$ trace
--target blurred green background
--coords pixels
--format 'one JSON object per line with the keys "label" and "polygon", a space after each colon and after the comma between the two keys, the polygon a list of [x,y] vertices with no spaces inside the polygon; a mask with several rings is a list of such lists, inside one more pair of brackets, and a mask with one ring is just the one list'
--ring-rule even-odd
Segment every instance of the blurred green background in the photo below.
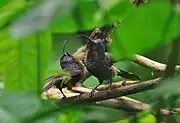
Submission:
{"label": "blurred green background", "polygon": [[[0,113],[0,123],[18,123],[22,122],[37,123],[88,123],[92,122],[105,123],[128,123],[132,122],[147,123],[155,123],[155,116],[151,113],[154,111],[136,112],[128,112],[96,105],[68,105],[61,103],[58,105],[52,100],[47,101],[40,99],[39,95],[37,94],[45,83],[44,78],[57,73],[60,73],[61,69],[59,59],[62,54],[62,45],[65,40],[69,40],[66,46],[66,52],[73,53],[85,43],[76,39],[75,36],[79,31],[85,32],[104,25],[113,23],[118,20],[122,21],[119,27],[114,30],[113,35],[113,42],[110,46],[111,51],[115,59],[120,60],[114,65],[120,68],[138,75],[144,80],[149,80],[164,75],[164,73],[156,72],[127,60],[121,60],[130,57],[135,53],[140,54],[158,62],[166,64],[171,51],[172,40],[180,34],[179,28],[180,24],[180,20],[179,3],[172,4],[167,0],[153,0],[146,3],[142,3],[138,6],[127,0],[65,0],[10,0],[12,1],[1,0],[0,3]],[[174,93],[164,86],[160,89],[152,90],[127,96],[153,106],[158,96],[163,92],[168,98],[165,98],[165,105],[168,106],[173,102],[169,99]],[[171,86],[179,95],[179,77],[177,74],[172,82],[170,79]],[[83,83],[88,87],[98,85],[98,80],[92,76]],[[175,104],[179,106],[179,100],[173,100]],[[180,121],[180,115],[175,115],[176,119]],[[177,63],[180,64],[180,56]],[[152,77],[152,71],[154,74]]]}

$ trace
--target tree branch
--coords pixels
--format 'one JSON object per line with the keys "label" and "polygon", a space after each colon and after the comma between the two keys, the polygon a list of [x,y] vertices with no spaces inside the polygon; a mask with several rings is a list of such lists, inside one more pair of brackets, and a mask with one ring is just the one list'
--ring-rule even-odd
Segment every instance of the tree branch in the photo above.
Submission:
{"label": "tree branch", "polygon": [[92,102],[105,100],[110,99],[116,98],[118,97],[132,94],[144,91],[151,89],[154,87],[160,82],[161,78],[158,78],[151,80],[143,82],[142,82],[135,84],[122,87],[114,89],[111,89],[111,90],[107,95],[106,91],[103,91],[95,92],[93,97],[91,98],[89,95],[89,93],[85,93],[80,95],[81,96],[76,96],[65,99],[63,100],[70,101],[77,101]]}
{"label": "tree branch", "polygon": [[[137,100],[123,96],[115,99],[110,99],[102,101],[99,101],[95,103],[107,107],[122,110],[133,112],[138,112],[146,110],[150,108],[150,106],[149,105]],[[78,91],[82,93],[87,93],[91,91],[92,89],[87,88],[83,87],[73,87],[73,90],[74,91],[68,91],[70,90],[65,89],[63,90],[67,97],[70,97],[79,95],[80,94],[76,92],[72,92],[75,91]],[[58,100],[63,97],[63,96],[57,88],[52,88],[46,92],[43,93],[42,96]],[[175,108],[173,109],[161,109],[160,113],[163,115],[167,115],[171,113],[180,113],[180,109],[179,108]]]}
{"label": "tree branch", "polygon": [[[102,101],[95,102],[98,104],[102,105],[106,107],[112,108],[119,109],[127,111],[135,112],[136,111],[142,111],[149,108],[149,106],[148,105],[136,100],[126,97],[122,96],[124,97],[119,97],[116,99],[110,99]],[[80,93],[84,93],[88,93],[92,91],[93,90],[88,88],[82,87],[73,87],[73,91],[68,91],[70,90],[64,89],[63,91],[67,97],[70,97],[79,95]],[[60,91],[56,88],[52,88],[46,92],[45,91],[42,95],[43,98],[47,98],[54,99],[58,100],[64,96],[59,92]],[[77,92],[81,92],[79,93]],[[74,91],[76,92],[73,92]]]}
{"label": "tree branch", "polygon": [[[116,82],[112,84],[111,89],[118,88],[124,86],[130,85],[138,83],[138,81],[119,81],[121,82]],[[109,88],[109,84],[103,84],[105,85],[100,85],[96,90],[100,91],[107,90]],[[90,87],[88,88],[92,89],[95,87]]]}
{"label": "tree branch", "polygon": [[[133,62],[134,62],[140,65],[151,69],[157,71],[162,72],[160,71],[164,72],[166,68],[166,65],[165,64],[154,61],[143,56],[136,54],[133,56]],[[177,65],[175,69],[176,71],[180,70],[180,65]]]}
{"label": "tree branch", "polygon": [[139,112],[150,108],[150,106],[149,105],[139,101],[123,96],[124,97],[120,97],[115,99],[110,99],[102,101],[98,101],[97,104],[100,104],[106,107],[112,108],[116,109],[123,110],[131,112]]}
{"label": "tree branch", "polygon": [[160,113],[164,114],[163,115],[176,114],[178,114],[176,113],[180,114],[180,108],[169,108],[165,109],[160,109]]}

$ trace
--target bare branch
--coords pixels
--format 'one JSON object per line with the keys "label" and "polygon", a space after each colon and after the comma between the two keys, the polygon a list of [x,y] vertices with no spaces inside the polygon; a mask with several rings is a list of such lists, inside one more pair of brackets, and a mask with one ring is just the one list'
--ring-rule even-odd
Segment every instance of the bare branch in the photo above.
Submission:
{"label": "bare branch", "polygon": [[[130,85],[138,83],[138,81],[122,81],[118,82],[112,83],[111,89],[118,88],[124,86]],[[105,85],[100,85],[96,90],[100,91],[107,90],[109,86],[109,84],[103,84]],[[93,89],[95,87],[90,87],[90,89]]]}
{"label": "bare branch", "polygon": [[163,115],[176,114],[176,113],[180,114],[180,108],[169,108],[165,109],[160,109],[160,111]]}
{"label": "bare branch", "polygon": [[[106,107],[122,110],[133,112],[137,112],[146,110],[150,108],[150,106],[149,105],[134,99],[129,98],[124,96],[114,99],[110,99],[102,101],[100,101],[96,102],[96,103]],[[63,96],[57,88],[52,88],[46,92],[45,91],[42,95],[43,98],[47,97],[49,98],[58,100],[63,97]],[[167,115],[171,113],[180,113],[180,109],[179,108],[175,108],[173,109],[161,109],[160,113],[163,115]],[[73,90],[81,92],[82,93],[89,92],[93,89],[86,88],[84,87],[73,87]],[[67,97],[70,97],[79,95],[79,93],[70,91],[66,89],[63,90]]]}
{"label": "bare branch", "polygon": [[98,101],[97,104],[100,104],[106,107],[117,109],[122,110],[133,112],[142,111],[150,108],[150,106],[149,105],[139,101],[126,97],[122,96],[124,97],[120,97],[115,99],[110,99],[103,101]]}
{"label": "bare branch", "polygon": [[114,89],[112,89],[107,95],[106,91],[103,91],[95,92],[93,97],[91,98],[89,95],[89,93],[85,93],[80,95],[81,96],[76,96],[65,99],[63,100],[72,101],[82,101],[89,102],[100,101],[110,99],[116,98],[118,97],[132,94],[144,91],[151,89],[154,87],[160,82],[161,78],[157,78],[157,79],[150,80],[148,81],[142,82],[135,84],[122,87]]}
{"label": "bare branch", "polygon": [[[115,99],[110,99],[102,101],[99,101],[95,103],[100,104],[106,107],[118,109],[134,112],[135,111],[142,111],[149,108],[149,105],[148,105],[136,100],[123,96],[121,97],[119,97]],[[82,87],[75,87],[72,89],[80,92],[88,93],[86,92],[91,92],[92,90],[93,89],[89,89]]]}
{"label": "bare branch", "polygon": [[[166,65],[162,63],[157,62],[143,56],[136,54],[133,56],[133,61],[138,64],[145,67],[149,68],[156,71],[160,71],[158,72],[163,71],[161,72],[165,71],[166,67]],[[175,71],[180,70],[180,65],[177,65],[175,69],[177,70]]]}
{"label": "bare branch", "polygon": [[[119,109],[127,111],[142,111],[149,108],[149,106],[148,105],[136,100],[126,97],[122,96],[124,97],[120,97],[116,99],[110,99],[102,101],[99,101],[95,103],[100,104],[107,107],[112,108]],[[46,92],[43,93],[42,96],[45,100],[47,98],[54,99],[58,100],[63,97],[63,96],[57,88],[52,88]],[[66,96],[69,97],[75,96],[79,95],[78,91],[82,93],[86,93],[91,92],[92,89],[90,89],[83,87],[73,87],[73,91],[70,91],[66,89],[63,90]],[[72,92],[75,91],[77,92]]]}

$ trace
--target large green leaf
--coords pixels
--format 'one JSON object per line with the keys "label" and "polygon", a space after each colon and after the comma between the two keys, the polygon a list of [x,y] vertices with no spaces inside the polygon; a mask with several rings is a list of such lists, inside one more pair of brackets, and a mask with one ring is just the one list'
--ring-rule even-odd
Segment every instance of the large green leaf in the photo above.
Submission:
{"label": "large green leaf", "polygon": [[[62,111],[64,107],[61,105],[62,106],[61,109],[57,106],[56,106],[54,102],[47,101],[43,101],[38,97],[36,93],[26,93],[22,92],[24,93],[4,93],[2,97],[0,99],[0,113],[1,111],[0,119],[1,123],[37,123],[37,121],[39,121],[38,123],[41,123],[47,121],[52,122],[57,121],[57,115],[54,114]],[[66,108],[68,108],[67,106]]]}
{"label": "large green leaf", "polygon": [[5,0],[1,0],[0,3],[0,7],[1,7],[8,3],[9,2]]}
{"label": "large green leaf", "polygon": [[112,51],[114,56],[119,59],[121,57],[125,56],[129,56],[135,53],[143,52],[144,51],[152,48],[161,42],[162,43],[166,43],[167,41],[171,41],[172,39],[173,38],[179,34],[179,32],[177,28],[180,20],[178,15],[173,15],[173,7],[168,3],[170,2],[164,2],[152,1],[146,5],[139,7],[135,7],[131,9],[127,12],[122,24],[121,25],[115,32],[115,37],[114,41],[111,46],[112,46]]}
{"label": "large green leaf", "polygon": [[[6,63],[5,80],[5,90],[10,91],[34,91],[41,88],[42,87],[42,83],[44,76],[45,69],[47,68],[48,63],[51,50],[51,34],[49,31],[45,31],[28,37],[22,40],[16,41],[9,41],[9,43],[14,42],[16,42],[16,47],[13,47],[11,51],[7,54],[7,58],[12,60]],[[8,56],[12,53],[11,57]]]}
{"label": "large green leaf", "polygon": [[1,113],[0,118],[1,123],[11,123],[9,122],[14,123],[18,123],[17,119],[12,115],[14,114],[12,114],[6,110],[1,107],[0,108],[0,115]]}
{"label": "large green leaf", "polygon": [[14,21],[11,19],[14,18],[15,15],[21,11],[27,8],[35,2],[29,1],[30,2],[22,1],[18,1],[20,2],[14,1],[12,1],[2,7],[1,9],[0,7],[0,28],[1,28],[8,25],[8,24],[12,22],[10,21]]}
{"label": "large green leaf", "polygon": [[12,35],[17,38],[20,39],[32,34],[43,30],[49,28],[49,27],[54,19],[57,17],[59,18],[58,24],[59,22],[60,24],[62,19],[68,15],[68,14],[72,9],[74,7],[75,1],[67,0],[66,1],[62,0],[54,0],[48,1],[50,0],[45,0],[43,1],[42,1],[33,6],[32,8],[28,10],[22,15],[14,22],[12,24],[10,27],[11,35]]}
{"label": "large green leaf", "polygon": [[125,0],[117,1],[119,0],[105,1],[101,1],[99,2],[95,0],[88,1],[86,0],[77,0],[76,7],[65,16],[63,17],[65,18],[58,18],[58,17],[53,21],[52,26],[52,32],[75,32],[81,30],[87,30],[102,26],[109,23],[113,23],[117,20],[118,20],[122,19],[127,10],[132,7],[129,1]]}

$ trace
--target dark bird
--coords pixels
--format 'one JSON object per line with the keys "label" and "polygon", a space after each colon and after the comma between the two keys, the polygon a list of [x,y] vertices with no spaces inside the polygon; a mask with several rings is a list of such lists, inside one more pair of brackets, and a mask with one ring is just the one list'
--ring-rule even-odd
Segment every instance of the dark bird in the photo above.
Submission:
{"label": "dark bird", "polygon": [[70,72],[70,75],[73,77],[77,78],[77,80],[79,80],[78,77],[79,78],[83,75],[84,71],[84,68],[82,64],[75,58],[70,54],[66,52],[65,51],[65,45],[67,41],[65,41],[63,45],[63,54],[60,59],[60,65],[64,72],[65,71]]}
{"label": "dark bird", "polygon": [[96,88],[103,83],[104,80],[108,80],[110,84],[107,93],[109,92],[111,88],[112,82],[113,73],[111,69],[112,64],[109,62],[108,58],[105,54],[105,50],[104,39],[97,39],[93,40],[87,36],[85,35],[81,35],[77,37],[84,37],[88,39],[89,40],[87,44],[87,50],[85,58],[85,65],[90,74],[91,74],[97,78],[99,82],[99,84],[91,91],[90,96],[92,97],[93,94]]}
{"label": "dark bird", "polygon": [[46,91],[52,87],[54,85],[60,90],[64,97],[65,99],[66,97],[64,93],[63,94],[62,88],[68,87],[67,88],[68,90],[72,90],[72,87],[76,85],[76,83],[80,81],[84,74],[84,66],[76,59],[70,54],[66,52],[65,51],[65,45],[67,41],[65,41],[63,45],[63,54],[60,58],[60,65],[63,71],[67,73],[67,75],[57,76],[51,77],[53,78],[52,82],[49,83],[44,89],[44,91]]}
{"label": "dark bird", "polygon": [[94,40],[85,35],[80,35],[77,37],[84,37],[88,39],[89,40],[87,44],[87,51],[85,57],[85,65],[90,74],[94,76],[98,79],[99,83],[95,88],[91,91],[90,96],[92,96],[96,88],[102,84],[104,80],[108,80],[110,84],[108,89],[107,92],[107,93],[110,91],[112,83],[112,79],[115,75],[115,74],[122,77],[126,79],[135,80],[139,80],[140,78],[140,77],[132,73],[124,71],[124,70],[117,68],[119,69],[113,69],[116,67],[113,67],[113,62],[112,60],[106,51],[106,45],[104,37],[95,39]]}

